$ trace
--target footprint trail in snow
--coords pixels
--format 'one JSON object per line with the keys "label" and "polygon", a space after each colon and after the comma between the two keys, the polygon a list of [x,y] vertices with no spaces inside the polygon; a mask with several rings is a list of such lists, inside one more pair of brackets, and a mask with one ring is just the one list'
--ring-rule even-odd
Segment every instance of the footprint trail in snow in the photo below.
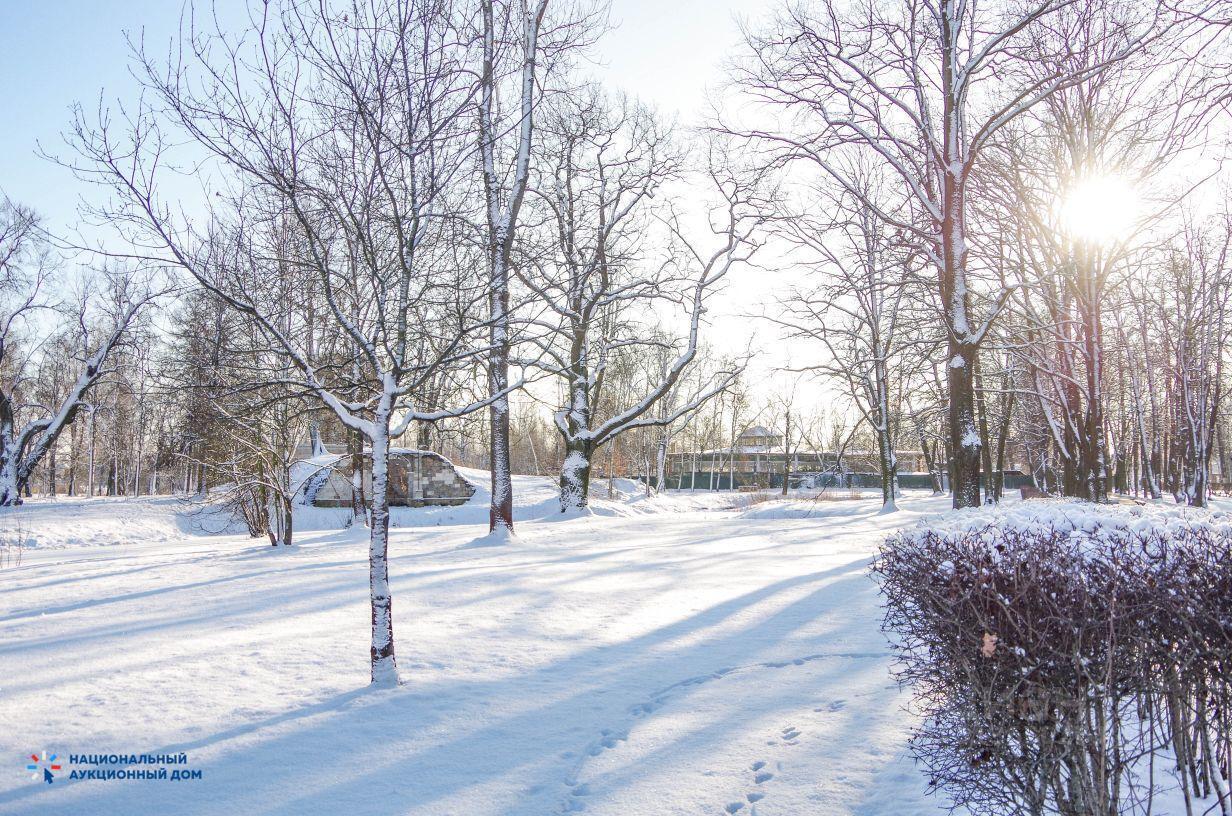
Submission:
{"label": "footprint trail in snow", "polygon": [[[697,785],[698,799],[710,799],[726,787],[731,791],[708,809],[702,800],[681,809],[661,812],[736,814],[755,816],[773,800],[774,784],[791,766],[805,772],[792,774],[795,786],[821,772],[811,767],[816,759],[801,742],[815,736],[809,733],[814,719],[825,729],[833,729],[845,720],[846,700],[820,696],[831,677],[846,676],[885,656],[875,652],[833,652],[812,654],[794,659],[725,667],[666,686],[626,709],[627,719],[620,728],[605,728],[579,751],[563,756],[574,763],[562,780],[566,790],[556,813],[563,815],[586,811],[598,814],[638,812],[647,806],[648,791],[663,783],[679,789]],[[767,695],[774,683],[785,683],[801,707],[791,720],[782,720],[782,694]],[[655,780],[656,757],[668,757],[678,772],[673,780]],[[739,761],[742,745],[758,759]],[[684,768],[692,770],[693,780],[681,778]],[[889,693],[884,685],[869,694]],[[779,723],[765,722],[772,715]]]}

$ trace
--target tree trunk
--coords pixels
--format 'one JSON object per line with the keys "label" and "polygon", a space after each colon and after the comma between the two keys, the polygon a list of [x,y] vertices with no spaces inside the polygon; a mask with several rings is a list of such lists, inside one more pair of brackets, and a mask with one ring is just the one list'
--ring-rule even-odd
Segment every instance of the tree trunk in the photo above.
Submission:
{"label": "tree trunk", "polygon": [[[512,534],[514,529],[511,472],[511,455],[509,401],[507,394],[494,399],[489,408],[490,432],[490,454],[489,458],[491,477],[490,531]],[[493,248],[491,288],[489,304],[492,321],[490,336],[491,349],[488,362],[489,394],[500,394],[508,388],[509,342],[508,310],[509,304],[508,269],[502,248],[504,244],[503,237],[498,237],[497,244]]]}
{"label": "tree trunk", "polygon": [[645,475],[645,481],[644,490],[646,498],[650,498],[652,494],[650,453],[647,443],[647,436],[644,432],[639,435],[641,439],[642,447],[642,468]]}
{"label": "tree trunk", "polygon": [[974,375],[976,391],[976,402],[979,433],[980,437],[983,495],[983,504],[990,504],[995,503],[992,461],[992,449],[988,426],[988,409],[986,392],[977,359],[973,367],[975,371]]}
{"label": "tree trunk", "polygon": [[733,492],[736,488],[735,481],[735,468],[737,441],[734,436],[728,453],[728,469],[729,481],[728,490]]}
{"label": "tree trunk", "polygon": [[1082,307],[1082,317],[1084,340],[1083,348],[1086,359],[1088,400],[1082,450],[1084,461],[1082,467],[1086,498],[1095,502],[1105,502],[1107,498],[1107,471],[1103,397],[1103,376],[1102,320],[1100,312],[1099,295],[1095,290],[1095,273],[1091,269],[1086,276],[1088,283],[1088,292]]}
{"label": "tree trunk", "polygon": [[7,443],[0,455],[0,506],[9,506],[20,505],[22,501],[18,471],[18,456],[10,450]]}
{"label": "tree trunk", "polygon": [[365,498],[363,473],[364,469],[363,452],[363,445],[364,439],[361,433],[357,431],[347,433],[350,459],[352,498],[351,504],[352,514],[352,521],[365,517],[365,509],[367,502]]}
{"label": "tree trunk", "polygon": [[560,504],[562,513],[585,511],[588,506],[588,494],[592,464],[592,451],[589,442],[574,440],[566,440],[566,453],[560,476]]}
{"label": "tree trunk", "polygon": [[571,353],[571,374],[569,388],[568,406],[557,415],[557,421],[564,445],[565,455],[559,479],[561,513],[584,511],[588,506],[589,485],[595,442],[591,432],[591,412],[590,378],[586,360],[587,341],[585,331],[574,334]]}
{"label": "tree trunk", "polygon": [[608,491],[609,499],[614,499],[616,495],[615,485],[614,483],[616,470],[615,466],[616,462],[617,448],[619,437],[612,437],[609,442],[607,468]]}
{"label": "tree trunk", "polygon": [[1195,464],[1194,471],[1191,481],[1189,500],[1190,506],[1199,507],[1206,507],[1208,503],[1209,473],[1209,464],[1199,459]]}
{"label": "tree trunk", "polygon": [[267,532],[272,546],[276,547],[280,546],[289,547],[293,542],[293,505],[289,496],[272,491],[267,506],[268,517]]}
{"label": "tree trunk", "polygon": [[[959,95],[960,82],[955,72],[959,63],[959,27],[942,24],[940,32],[941,85],[943,93],[941,110],[943,167],[940,183],[939,240],[939,286],[948,330],[947,381],[949,406],[948,415],[952,481],[953,508],[975,507],[980,504],[980,437],[976,426],[973,379],[980,338],[973,336],[970,315],[970,297],[966,275],[967,245],[965,227],[965,166],[968,158],[963,151],[963,123],[966,100]],[[948,23],[956,12],[951,4],[945,4],[941,15]]]}
{"label": "tree trunk", "polygon": [[916,428],[926,467],[929,473],[933,496],[940,496],[944,491],[940,471],[936,464],[935,445],[930,445],[924,434],[922,424],[917,423]]}
{"label": "tree trunk", "polygon": [[[96,445],[96,412],[92,407],[91,411],[90,430],[90,442],[88,454],[87,495],[92,498],[95,494],[95,467]],[[186,464],[186,476],[188,468],[192,466]]]}
{"label": "tree trunk", "polygon": [[663,492],[667,487],[666,465],[668,446],[669,441],[666,433],[662,433],[659,437],[656,449],[656,489]]}
{"label": "tree trunk", "polygon": [[[877,430],[881,476],[881,484],[883,503],[882,512],[893,512],[897,510],[896,504],[897,482],[897,463],[889,432],[883,427],[879,427]],[[881,421],[885,423],[887,419],[883,417]]]}
{"label": "tree trunk", "polygon": [[283,504],[282,510],[284,521],[282,540],[282,545],[287,548],[293,544],[294,521],[293,520],[293,504],[291,496],[284,496],[282,500]]}
{"label": "tree trunk", "polygon": [[144,408],[140,412],[136,433],[137,438],[135,446],[134,457],[133,490],[133,495],[138,498],[141,494],[141,485],[142,465],[143,447],[142,442],[143,438]]}
{"label": "tree trunk", "polygon": [[57,494],[57,463],[56,448],[54,445],[49,449],[47,471],[47,479],[48,495],[54,498]]}
{"label": "tree trunk", "polygon": [[[512,533],[514,528],[513,515],[513,499],[511,478],[509,401],[507,395],[496,399],[490,406],[491,448],[490,452],[491,484],[490,530]],[[493,349],[490,362],[489,386],[491,393],[498,393],[508,388],[508,345]],[[500,342],[494,338],[494,344]],[[495,327],[492,333],[497,334]]]}
{"label": "tree trunk", "polygon": [[791,413],[789,409],[785,415],[784,453],[783,482],[781,494],[785,498],[788,494],[791,467],[790,456],[791,420]]}
{"label": "tree trunk", "polygon": [[508,386],[510,344],[509,299],[510,260],[519,212],[529,181],[535,100],[539,26],[548,0],[541,0],[536,9],[522,8],[528,16],[523,21],[520,109],[521,113],[513,175],[503,207],[500,199],[503,184],[496,167],[497,123],[493,120],[497,83],[494,0],[481,3],[483,23],[483,58],[479,86],[479,138],[488,222],[489,320],[488,388],[492,402],[489,409],[491,490],[490,531],[512,535],[514,530]]}
{"label": "tree trunk", "polygon": [[376,431],[371,443],[372,463],[371,510],[369,565],[372,636],[371,645],[371,680],[374,685],[396,685],[397,674],[393,634],[392,603],[389,581],[388,558],[389,511],[388,506],[388,467],[389,449],[388,426],[388,404],[390,397],[386,395],[381,399],[385,404],[377,413],[374,424]]}
{"label": "tree trunk", "polygon": [[999,431],[994,477],[994,499],[998,502],[1004,497],[1004,476],[1006,461],[1006,452],[1014,403],[1014,392],[1007,372],[1005,387],[1004,404],[1004,410]]}
{"label": "tree trunk", "polygon": [[1140,403],[1136,412],[1137,416],[1141,469],[1144,492],[1152,499],[1159,499],[1162,494],[1156,472],[1156,451],[1148,449],[1144,415]]}
{"label": "tree trunk", "polygon": [[971,364],[979,350],[972,344],[951,340],[949,344],[949,364],[946,369],[949,394],[949,438],[952,455],[952,476],[953,508],[975,507],[980,505],[980,473],[981,441],[976,425],[973,381]]}
{"label": "tree trunk", "polygon": [[76,474],[78,463],[79,432],[75,427],[70,430],[70,442],[69,457],[68,480],[66,490],[68,496],[75,496],[76,480]]}

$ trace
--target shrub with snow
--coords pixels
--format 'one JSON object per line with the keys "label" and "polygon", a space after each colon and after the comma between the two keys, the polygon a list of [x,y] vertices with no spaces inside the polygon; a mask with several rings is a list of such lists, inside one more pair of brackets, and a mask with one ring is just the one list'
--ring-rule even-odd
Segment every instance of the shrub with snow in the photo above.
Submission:
{"label": "shrub with snow", "polygon": [[899,652],[901,679],[913,685],[924,716],[912,747],[931,774],[931,784],[976,813],[1116,814],[1162,812],[1158,796],[1175,797],[1198,814],[1217,801],[1215,812],[1230,813],[1226,779],[1232,759],[1232,515],[1191,509],[1106,506],[1064,501],[1041,501],[994,510],[969,509],[925,522],[888,538],[875,563],[886,603],[885,627]]}

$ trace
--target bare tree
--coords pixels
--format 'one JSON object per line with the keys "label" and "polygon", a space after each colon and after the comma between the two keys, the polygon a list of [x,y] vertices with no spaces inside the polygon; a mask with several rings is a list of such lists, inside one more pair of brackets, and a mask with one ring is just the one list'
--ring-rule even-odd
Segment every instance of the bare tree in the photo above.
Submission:
{"label": "bare tree", "polygon": [[[748,179],[733,171],[713,169],[706,176],[721,198],[711,220],[711,230],[721,243],[714,249],[701,247],[685,235],[680,219],[669,211],[656,211],[649,203],[662,186],[677,175],[680,161],[667,133],[648,111],[624,101],[611,103],[593,86],[557,103],[542,123],[543,143],[535,202],[545,221],[543,248],[529,251],[517,274],[546,313],[538,322],[544,330],[540,344],[551,370],[563,380],[564,400],[553,416],[566,451],[560,479],[561,512],[585,509],[594,453],[632,428],[669,425],[723,391],[739,374],[738,365],[718,373],[710,386],[662,411],[652,410],[675,390],[682,374],[697,356],[705,300],[732,267],[748,260],[759,246],[759,230],[765,218],[758,178]],[[689,318],[689,329],[660,375],[620,394],[607,389],[609,365],[616,359],[642,354],[662,342],[645,325],[656,318],[655,305],[679,303]],[[667,225],[667,254],[655,246],[654,227],[661,222]]]}
{"label": "bare tree", "polygon": [[[388,461],[390,442],[415,424],[466,414],[506,395],[508,388],[460,405],[422,410],[417,399],[442,368],[465,365],[487,353],[488,322],[475,316],[487,288],[458,257],[460,217],[472,154],[475,89],[466,23],[445,0],[372,1],[337,14],[323,5],[264,5],[241,35],[192,29],[182,38],[178,59],[167,65],[137,50],[137,71],[148,96],[159,101],[126,109],[119,126],[105,110],[93,125],[80,115],[75,131],[79,173],[110,186],[118,204],[101,214],[124,230],[141,255],[182,269],[254,325],[295,373],[288,383],[314,397],[366,443],[371,470],[369,571],[372,619],[371,676],[374,683],[397,682],[388,562]],[[165,166],[176,159],[208,163],[220,180],[205,189],[210,225],[203,230],[158,196]]]}
{"label": "bare tree", "polygon": [[1167,396],[1173,412],[1172,485],[1179,501],[1198,507],[1207,506],[1210,487],[1210,466],[1225,388],[1223,339],[1228,327],[1229,299],[1232,295],[1232,219],[1226,214],[1212,224],[1200,225],[1191,221],[1186,226],[1178,252],[1170,260],[1165,275],[1166,285],[1160,288],[1157,314],[1162,316],[1161,337],[1169,360]]}
{"label": "bare tree", "polygon": [[[511,535],[514,527],[510,453],[508,383],[511,344],[510,295],[511,258],[518,234],[519,217],[531,178],[531,163],[535,132],[534,118],[546,75],[564,66],[569,53],[585,44],[599,20],[599,11],[586,12],[567,3],[555,20],[548,18],[549,0],[520,0],[510,3],[480,0],[482,20],[482,62],[479,82],[478,135],[485,204],[490,333],[490,349],[488,357],[491,493],[490,529],[497,534]],[[512,98],[512,104],[501,107],[502,92]]]}
{"label": "bare tree", "polygon": [[1070,3],[1059,0],[1040,0],[1011,8],[950,0],[848,5],[832,0],[791,7],[764,33],[748,33],[749,57],[737,68],[736,81],[770,114],[779,109],[784,115],[769,127],[727,122],[722,126],[765,145],[780,164],[804,162],[850,194],[860,196],[860,188],[841,159],[853,151],[882,161],[898,180],[910,206],[887,212],[875,198],[863,201],[881,220],[916,239],[937,271],[936,288],[947,332],[948,415],[954,507],[979,505],[980,437],[976,425],[973,362],[1012,289],[1006,285],[992,292],[987,307],[980,311],[970,272],[969,204],[975,175],[985,152],[1004,128],[1055,92],[1094,74],[1138,48],[1157,27],[1157,17],[1150,14],[1121,47],[1098,64],[1034,75],[1023,71],[1023,50],[1037,30]]}
{"label": "bare tree", "polygon": [[1021,285],[1014,300],[1013,345],[1029,373],[1024,383],[1045,418],[1062,464],[1063,492],[1103,502],[1110,486],[1108,407],[1104,306],[1117,300],[1133,261],[1146,248],[1141,238],[1155,213],[1134,213],[1133,222],[1111,225],[1112,216],[1090,211],[1101,204],[1091,198],[1117,191],[1124,197],[1144,196],[1152,179],[1165,174],[1193,145],[1209,115],[1205,99],[1209,78],[1184,54],[1175,36],[1159,40],[1154,48],[1136,48],[1135,29],[1122,19],[1138,12],[1131,7],[1077,4],[1052,15],[1028,48],[1027,74],[1041,81],[1056,75],[1080,76],[1083,80],[1059,88],[1003,132],[986,162],[984,227],[973,240],[984,244],[1005,277],[1016,277]]}
{"label": "bare tree", "polygon": [[820,221],[800,212],[781,219],[783,235],[809,255],[803,260],[814,269],[807,287],[795,287],[780,299],[781,311],[773,319],[792,339],[820,341],[826,354],[820,362],[803,367],[841,385],[864,421],[873,431],[877,446],[884,512],[896,510],[897,482],[896,446],[900,396],[903,390],[901,324],[911,324],[904,298],[913,279],[904,270],[912,261],[911,249],[897,244],[894,232],[864,202],[876,199],[879,209],[897,209],[887,198],[887,186],[873,168],[848,170],[859,193],[822,194],[807,202],[810,211],[827,213],[829,218]]}
{"label": "bare tree", "polygon": [[[75,304],[58,304],[46,290],[54,266],[34,212],[7,199],[0,200],[0,506],[20,504],[30,485],[35,470],[79,412],[92,388],[104,377],[111,354],[120,345],[139,311],[155,297],[154,292],[140,283],[136,274],[126,267],[97,270],[106,288],[102,293],[87,288]],[[46,340],[38,330],[44,314],[57,312],[75,324],[64,389],[49,394],[51,402],[38,401],[31,379]]]}

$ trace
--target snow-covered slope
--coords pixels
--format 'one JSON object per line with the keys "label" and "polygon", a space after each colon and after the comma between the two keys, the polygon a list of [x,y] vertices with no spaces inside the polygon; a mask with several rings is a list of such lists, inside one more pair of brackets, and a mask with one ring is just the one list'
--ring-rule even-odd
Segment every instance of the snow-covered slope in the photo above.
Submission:
{"label": "snow-covered slope", "polygon": [[[56,499],[38,498],[16,508],[0,508],[0,541],[21,541],[25,550],[142,543],[163,543],[191,540],[202,535],[236,534],[243,532],[243,526],[213,503],[175,497],[110,498],[60,497]],[[599,516],[621,516],[734,506],[731,494],[699,492],[646,497],[641,484],[627,479],[615,479],[615,494],[609,494],[607,480],[597,481],[592,489],[591,514]],[[487,524],[490,496],[488,470],[458,469],[478,490],[467,504],[453,507],[391,508],[391,524],[396,527]],[[516,520],[561,520],[556,482],[546,477],[514,475]],[[296,505],[295,510],[296,532],[339,530],[346,528],[351,516],[349,509]]]}
{"label": "snow-covered slope", "polygon": [[220,522],[207,512],[209,518],[190,511],[190,505],[180,499],[164,497],[132,499],[130,498],[87,498],[35,499],[17,507],[0,508],[0,535],[9,541],[21,540],[26,550],[125,544],[139,541],[145,543],[170,542],[180,540],[187,534],[215,528],[207,525]]}
{"label": "snow-covered slope", "polygon": [[[597,516],[624,516],[733,506],[733,496],[721,493],[675,493],[647,497],[640,483],[625,479],[615,479],[615,494],[609,493],[607,480],[596,480],[592,485],[590,497],[590,514]],[[489,471],[458,466],[457,471],[476,487],[476,492],[467,503],[457,506],[391,507],[391,525],[396,528],[407,527],[453,525],[487,525],[491,496]],[[515,521],[544,520],[563,520],[559,504],[559,488],[554,479],[539,476],[514,475]],[[336,529],[345,525],[351,511],[343,508],[296,507],[296,528],[303,530]]]}
{"label": "snow-covered slope", "polygon": [[[366,545],[363,528],[301,531],[297,547],[284,551],[239,535],[202,535],[165,500],[80,502],[77,521],[63,517],[70,503],[27,506],[32,533],[66,546],[30,548],[21,566],[0,571],[0,754],[13,759],[0,774],[0,814],[414,814],[418,816],[549,816],[578,812],[627,816],[942,813],[905,755],[906,697],[892,682],[868,560],[887,530],[943,508],[946,500],[907,498],[901,514],[880,516],[878,500],[835,503],[835,511],[807,518],[758,518],[718,507],[732,498],[705,494],[595,500],[595,515],[560,520],[550,480],[519,479],[519,539],[505,547],[467,547],[486,531],[484,497],[465,507],[402,511],[390,545],[395,631],[403,687],[369,691]],[[68,754],[185,754],[199,781],[68,780],[69,764],[54,785],[32,783],[19,757],[41,749]],[[70,544],[67,526],[90,519],[120,542],[110,548]]]}

